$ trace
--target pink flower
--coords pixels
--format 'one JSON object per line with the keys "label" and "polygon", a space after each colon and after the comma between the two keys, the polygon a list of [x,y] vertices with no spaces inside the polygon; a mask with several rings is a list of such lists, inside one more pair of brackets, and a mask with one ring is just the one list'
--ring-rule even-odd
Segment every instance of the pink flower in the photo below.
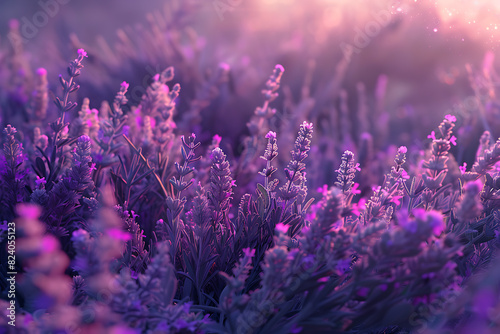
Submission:
{"label": "pink flower", "polygon": [[276,66],[275,64],[275,69],[282,73],[283,71],[284,73],[284,67],[282,65],[278,64]]}
{"label": "pink flower", "polygon": [[436,140],[435,133],[435,131],[432,131],[430,135],[427,136],[427,138],[429,138],[433,140]]}
{"label": "pink flower", "polygon": [[280,223],[276,225],[275,230],[279,233],[286,234],[288,230],[289,226],[281,223]]}
{"label": "pink flower", "polygon": [[43,184],[44,185],[47,183],[45,179],[45,177],[40,178],[40,177],[37,176],[37,179],[35,181],[37,187],[39,188],[43,188]]}
{"label": "pink flower", "polygon": [[361,192],[359,189],[358,191],[359,183],[354,183],[352,187],[352,191],[351,189],[352,194],[357,195],[355,194],[360,194]]}
{"label": "pink flower", "polygon": [[404,196],[394,196],[393,195],[392,200],[396,205],[400,205],[401,204],[400,199]]}
{"label": "pink flower", "polygon": [[445,117],[445,119],[451,122],[456,122],[456,120],[457,120],[455,116],[448,114]]}
{"label": "pink flower", "polygon": [[276,139],[276,132],[270,131],[266,134],[265,138],[272,139]]}
{"label": "pink flower", "polygon": [[222,62],[220,63],[219,64],[219,69],[220,69],[227,72],[228,71],[230,71],[231,67],[229,64]]}
{"label": "pink flower", "polygon": [[441,234],[444,229],[444,225],[443,218],[442,214],[436,211],[431,211],[427,212],[423,209],[422,208],[418,208],[413,211],[416,220],[423,221],[429,224],[433,232],[433,234],[437,236]]}
{"label": "pink flower", "polygon": [[321,195],[326,196],[328,192],[328,185],[326,184],[325,183],[322,187],[317,189],[317,192],[323,194]]}
{"label": "pink flower", "polygon": [[453,134],[452,136],[449,141],[450,141],[451,144],[455,146],[457,146],[456,139],[457,139]]}
{"label": "pink flower", "polygon": [[130,234],[120,229],[114,228],[112,228],[107,230],[107,234],[112,238],[118,240],[127,241],[131,239],[131,238]]}
{"label": "pink flower", "polygon": [[313,123],[308,123],[305,121],[303,121],[302,126],[303,128],[308,130],[312,130],[313,126]]}
{"label": "pink flower", "polygon": [[365,210],[366,208],[366,200],[365,198],[361,198],[357,203],[352,204],[351,211],[354,215],[359,216],[361,212]]}
{"label": "pink flower", "polygon": [[78,53],[79,57],[83,58],[84,57],[88,57],[87,52],[83,49],[78,49]]}
{"label": "pink flower", "polygon": [[314,212],[312,211],[314,207],[314,203],[311,207],[311,210],[308,210],[307,214],[306,212],[305,220],[308,221],[314,221],[312,220],[316,219],[316,212]]}
{"label": "pink flower", "polygon": [[58,240],[54,237],[50,235],[47,235],[43,237],[42,244],[42,251],[45,253],[51,253],[57,250],[59,246],[59,244]]}
{"label": "pink flower", "polygon": [[219,135],[217,134],[213,136],[212,141],[212,145],[218,146],[220,143],[222,139],[223,138]]}
{"label": "pink flower", "polygon": [[22,203],[17,205],[16,211],[18,214],[20,216],[27,219],[37,219],[41,214],[41,210],[38,206],[30,204],[26,204]]}
{"label": "pink flower", "polygon": [[398,153],[406,154],[407,152],[407,148],[406,146],[402,146],[398,148]]}
{"label": "pink flower", "polygon": [[244,250],[243,248],[244,255],[247,257],[254,257],[255,253],[255,249],[245,248]]}
{"label": "pink flower", "polygon": [[36,72],[37,75],[43,77],[41,76],[46,76],[47,74],[47,70],[44,68],[38,68]]}

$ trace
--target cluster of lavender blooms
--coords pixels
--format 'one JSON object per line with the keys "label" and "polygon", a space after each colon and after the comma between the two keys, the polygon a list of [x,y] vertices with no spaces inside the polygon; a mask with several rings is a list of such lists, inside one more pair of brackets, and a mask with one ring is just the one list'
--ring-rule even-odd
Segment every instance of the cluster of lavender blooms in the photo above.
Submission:
{"label": "cluster of lavender blooms", "polygon": [[[383,141],[381,126],[372,130],[366,119],[359,121],[360,138],[353,140],[349,124],[346,92],[340,93],[340,144],[331,139],[335,123],[328,114],[308,113],[306,93],[301,104],[292,108],[292,116],[275,121],[277,110],[269,106],[278,101],[280,84],[286,79],[284,66],[277,65],[264,85],[262,103],[247,122],[248,134],[239,153],[217,136],[200,142],[196,134],[205,100],[215,99],[214,94],[201,93],[184,116],[177,113],[182,90],[172,66],[153,76],[138,105],[128,102],[129,82],[121,83],[112,103],[103,102],[99,110],[91,108],[89,98],[77,106],[78,76],[83,73],[88,54],[81,48],[64,75],[59,76],[60,93],[50,105],[48,89],[50,74],[40,68],[31,83],[15,85],[1,105],[3,129],[0,171],[1,271],[0,329],[14,333],[407,333],[468,333],[472,327],[479,333],[500,329],[500,273],[497,254],[500,247],[500,168],[500,140],[495,142],[488,130],[482,135],[474,164],[469,170],[459,166],[451,147],[464,144],[454,134],[458,119],[448,114],[430,135],[427,149],[392,145]],[[6,243],[4,228],[9,221],[17,222],[17,328],[9,327],[7,318]],[[228,66],[221,66],[212,80],[215,87],[226,80]],[[12,113],[21,108],[28,121],[20,121]],[[20,99],[20,93],[32,86],[31,98]],[[12,66],[12,78],[27,81]],[[360,100],[366,101],[364,89],[359,85]]]}

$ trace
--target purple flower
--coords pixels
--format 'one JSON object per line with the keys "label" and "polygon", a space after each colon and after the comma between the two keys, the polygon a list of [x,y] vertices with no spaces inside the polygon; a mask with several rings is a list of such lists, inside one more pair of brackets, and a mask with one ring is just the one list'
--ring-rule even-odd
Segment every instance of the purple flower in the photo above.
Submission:
{"label": "purple flower", "polygon": [[438,236],[441,234],[445,227],[442,214],[436,211],[430,211],[428,212],[423,209],[419,208],[413,211],[416,220],[421,222],[425,222],[431,229],[434,235]]}
{"label": "purple flower", "polygon": [[266,134],[265,138],[272,139],[276,139],[276,132],[270,131]]}
{"label": "purple flower", "polygon": [[19,215],[28,219],[36,219],[40,216],[41,212],[41,208],[35,205],[23,204],[19,204],[16,210]]}
{"label": "purple flower", "polygon": [[276,231],[279,233],[286,234],[290,226],[289,225],[285,225],[281,223],[280,223],[276,225],[275,230]]}
{"label": "purple flower", "polygon": [[445,119],[449,121],[450,122],[456,122],[457,120],[455,116],[448,114],[445,117]]}
{"label": "purple flower", "polygon": [[212,152],[211,157],[212,163],[210,181],[210,190],[208,193],[208,198],[213,209],[214,219],[216,223],[224,221],[228,224],[228,212],[233,192],[232,189],[235,183],[231,176],[230,166],[223,151],[217,147]]}
{"label": "purple flower", "polygon": [[244,249],[243,250],[244,256],[249,258],[253,258],[255,255],[255,249],[246,248]]}
{"label": "purple flower", "polygon": [[46,76],[47,74],[47,70],[44,68],[38,68],[36,72],[37,75],[40,76]]}
{"label": "purple flower", "polygon": [[222,137],[216,134],[216,135],[213,136],[212,141],[212,145],[216,146],[217,148],[220,143],[222,139]]}
{"label": "purple flower", "polygon": [[359,163],[354,163],[354,155],[351,151],[347,150],[342,154],[342,161],[339,169],[335,171],[338,173],[337,178],[337,182],[334,184],[339,187],[346,196],[352,193],[352,188],[354,184],[353,180],[355,176],[356,171],[359,170]]}
{"label": "purple flower", "polygon": [[45,186],[47,182],[46,183],[45,177],[40,178],[40,177],[37,176],[37,179],[35,181],[36,186],[40,189],[43,188],[44,184]]}
{"label": "purple flower", "polygon": [[111,238],[122,241],[128,241],[131,239],[131,235],[128,233],[120,229],[116,228],[112,228],[107,230],[107,233]]}

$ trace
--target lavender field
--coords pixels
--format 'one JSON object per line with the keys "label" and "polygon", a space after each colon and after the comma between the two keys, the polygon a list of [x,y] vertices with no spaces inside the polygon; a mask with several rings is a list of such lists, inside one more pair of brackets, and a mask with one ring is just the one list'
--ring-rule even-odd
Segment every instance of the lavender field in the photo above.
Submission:
{"label": "lavender field", "polygon": [[194,333],[247,334],[328,333],[375,334],[500,333],[500,80],[497,57],[500,41],[500,4],[495,1],[415,0],[162,0],[135,1],[1,0],[0,15],[0,333],[114,333]]}

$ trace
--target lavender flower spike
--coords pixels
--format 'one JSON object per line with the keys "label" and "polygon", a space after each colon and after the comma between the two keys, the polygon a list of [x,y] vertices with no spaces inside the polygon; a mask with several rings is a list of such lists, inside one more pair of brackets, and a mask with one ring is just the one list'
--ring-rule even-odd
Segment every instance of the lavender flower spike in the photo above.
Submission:
{"label": "lavender flower spike", "polygon": [[287,179],[287,182],[284,186],[280,188],[282,196],[285,200],[289,200],[298,195],[305,186],[305,175],[304,171],[306,166],[303,162],[308,155],[310,148],[311,141],[313,130],[313,124],[305,121],[300,126],[298,135],[295,141],[294,148],[291,152],[291,159],[286,168],[285,169],[285,175]]}
{"label": "lavender flower spike", "polygon": [[339,174],[337,175],[338,182],[335,183],[343,192],[346,196],[350,194],[354,183],[353,178],[354,180],[356,170],[359,170],[359,164],[354,162],[354,155],[352,151],[346,150],[342,156],[342,161],[340,166],[338,170],[335,171]]}
{"label": "lavender flower spike", "polygon": [[23,200],[25,189],[25,176],[26,174],[22,166],[24,160],[23,149],[22,145],[16,140],[15,135],[17,131],[13,126],[8,125],[3,131],[4,135],[3,152],[3,156],[0,156],[0,216],[5,219],[13,217],[13,210],[15,205]]}
{"label": "lavender flower spike", "polygon": [[231,175],[230,166],[223,151],[219,148],[215,148],[212,152],[211,158],[212,162],[210,181],[211,181],[211,189],[208,195],[209,200],[213,210],[214,219],[215,223],[223,222],[228,223],[227,218],[227,212],[229,209],[231,197],[233,193],[232,187],[235,185]]}
{"label": "lavender flower spike", "polygon": [[276,168],[271,166],[271,162],[278,156],[278,148],[276,138],[276,133],[270,130],[265,136],[268,140],[267,146],[263,156],[260,157],[265,160],[266,160],[267,164],[263,171],[259,172],[259,174],[265,176],[265,187],[268,191],[274,189],[270,189],[274,186],[269,183],[269,179],[273,173],[277,170]]}
{"label": "lavender flower spike", "polygon": [[63,96],[62,100],[56,96],[55,103],[59,110],[63,113],[71,110],[78,105],[74,102],[69,102],[68,100],[69,94],[78,90],[81,87],[72,80],[81,74],[81,70],[83,67],[82,62],[85,57],[87,57],[87,53],[83,49],[79,49],[77,58],[71,62],[67,69],[69,76],[69,80],[65,80],[60,74],[59,79],[61,84],[63,88]]}

